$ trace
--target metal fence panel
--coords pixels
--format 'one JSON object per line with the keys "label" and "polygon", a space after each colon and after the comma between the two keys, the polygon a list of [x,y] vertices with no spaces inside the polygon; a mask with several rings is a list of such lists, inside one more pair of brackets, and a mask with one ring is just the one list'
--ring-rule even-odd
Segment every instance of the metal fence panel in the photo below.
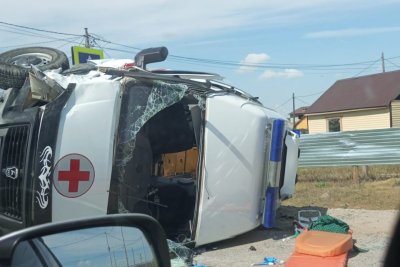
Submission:
{"label": "metal fence panel", "polygon": [[364,165],[400,164],[400,128],[390,128],[388,129],[366,130],[362,131],[342,132],[318,134],[305,134],[300,137],[300,151],[299,167],[339,166]]}

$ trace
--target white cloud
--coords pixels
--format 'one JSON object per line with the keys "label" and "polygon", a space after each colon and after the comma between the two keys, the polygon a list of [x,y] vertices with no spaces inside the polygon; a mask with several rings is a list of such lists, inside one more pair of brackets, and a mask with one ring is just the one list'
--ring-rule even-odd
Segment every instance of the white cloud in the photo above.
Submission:
{"label": "white cloud", "polygon": [[247,55],[244,60],[241,61],[242,67],[241,65],[237,72],[249,72],[257,70],[259,68],[257,65],[264,63],[270,59],[270,56],[264,53],[257,53],[259,54],[253,53],[251,53]]}
{"label": "white cloud", "polygon": [[78,262],[78,266],[93,266],[91,261],[89,260],[81,260]]}
{"label": "white cloud", "polygon": [[311,39],[324,38],[331,38],[346,37],[361,36],[377,34],[386,33],[396,32],[400,32],[400,27],[381,27],[377,28],[352,28],[336,30],[332,30],[315,32],[308,33],[303,36],[305,38]]}
{"label": "white cloud", "polygon": [[279,78],[298,78],[303,76],[303,72],[299,70],[295,69],[286,69],[282,71],[278,71],[268,70],[264,71],[259,77],[266,80],[266,79]]}

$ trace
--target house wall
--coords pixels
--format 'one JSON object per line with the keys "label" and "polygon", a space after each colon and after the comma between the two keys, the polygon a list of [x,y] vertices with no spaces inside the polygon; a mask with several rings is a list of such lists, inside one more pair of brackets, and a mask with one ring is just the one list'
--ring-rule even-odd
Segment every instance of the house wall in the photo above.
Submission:
{"label": "house wall", "polygon": [[307,118],[305,115],[303,118],[296,122],[296,129],[308,129],[308,125]]}
{"label": "house wall", "polygon": [[379,108],[381,109],[359,110],[352,111],[346,112],[341,112],[325,114],[317,115],[308,114],[308,120],[309,132],[310,134],[319,133],[323,133],[328,132],[328,124],[327,119],[332,118],[341,118],[341,131],[353,131],[362,130],[391,128],[390,119],[390,112],[389,108]]}
{"label": "house wall", "polygon": [[394,100],[393,102],[392,100],[391,107],[392,125],[392,127],[400,127],[400,100]]}
{"label": "house wall", "polygon": [[327,123],[324,115],[315,115],[311,116],[308,116],[308,120],[309,132],[310,134],[319,133],[323,133],[327,132]]}

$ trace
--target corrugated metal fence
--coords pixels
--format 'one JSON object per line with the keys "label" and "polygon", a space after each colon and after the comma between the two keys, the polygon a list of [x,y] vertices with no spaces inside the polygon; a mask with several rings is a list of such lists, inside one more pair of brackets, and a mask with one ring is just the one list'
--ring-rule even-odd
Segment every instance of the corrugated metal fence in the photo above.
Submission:
{"label": "corrugated metal fence", "polygon": [[391,164],[400,164],[400,128],[391,128],[385,129],[346,132],[318,134],[305,134],[300,137],[300,148],[301,150],[299,163],[299,167],[337,166],[366,165]]}

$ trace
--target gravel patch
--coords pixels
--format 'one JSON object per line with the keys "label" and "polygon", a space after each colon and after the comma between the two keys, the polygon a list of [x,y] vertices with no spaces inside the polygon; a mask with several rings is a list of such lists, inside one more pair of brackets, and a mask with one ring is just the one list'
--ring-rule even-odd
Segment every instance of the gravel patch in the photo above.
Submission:
{"label": "gravel patch", "polygon": [[[197,249],[198,254],[194,259],[198,265],[203,265],[210,267],[216,266],[221,267],[227,266],[236,267],[251,266],[252,263],[262,262],[265,257],[274,257],[285,262],[294,250],[295,239],[289,237],[293,235],[292,221],[297,217],[297,211],[303,208],[282,206],[278,211],[277,228],[266,230],[261,227],[245,234],[230,239],[205,246]],[[397,217],[399,214],[399,210],[382,210],[378,211],[372,210],[350,209],[325,209],[317,207],[307,207],[307,209],[316,209],[320,210],[322,214],[328,214],[344,221],[348,224],[353,231],[353,238],[356,242],[357,247],[370,250],[364,253],[352,251],[349,255],[348,267],[365,266],[381,266],[384,258]]]}

